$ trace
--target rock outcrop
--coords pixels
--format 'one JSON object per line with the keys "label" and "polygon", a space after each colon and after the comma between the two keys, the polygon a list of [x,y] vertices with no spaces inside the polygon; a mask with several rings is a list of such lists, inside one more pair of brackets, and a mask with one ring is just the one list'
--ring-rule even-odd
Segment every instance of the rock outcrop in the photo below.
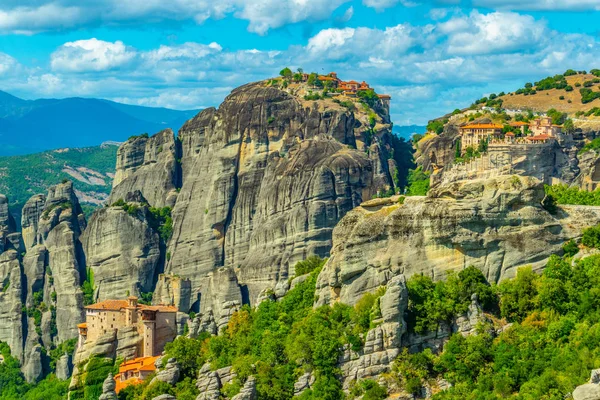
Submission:
{"label": "rock outcrop", "polygon": [[153,379],[151,383],[157,381],[161,381],[167,383],[171,385],[175,385],[178,381],[180,374],[180,366],[178,362],[173,358],[169,358],[164,368],[164,369],[159,370],[155,377]]}
{"label": "rock outcrop", "polygon": [[600,370],[592,370],[590,380],[585,384],[576,387],[572,394],[573,400],[600,400]]}
{"label": "rock outcrop", "polygon": [[423,273],[435,279],[443,279],[449,271],[455,271],[473,265],[481,270],[490,282],[513,277],[520,266],[531,265],[536,269],[542,268],[550,255],[561,251],[564,241],[580,236],[583,228],[600,222],[600,207],[562,206],[554,216],[540,206],[545,195],[542,183],[534,178],[514,176],[503,176],[496,179],[457,182],[431,190],[428,197],[407,197],[401,205],[395,197],[372,206],[367,203],[347,214],[334,230],[334,245],[331,257],[319,276],[317,284],[318,304],[327,304],[339,300],[348,304],[355,304],[362,294],[387,283],[392,277],[403,274],[408,277],[414,274]]}
{"label": "rock outcrop", "polygon": [[376,377],[385,372],[389,371],[394,360],[400,354],[402,343],[402,336],[407,331],[403,316],[408,306],[408,292],[403,274],[390,279],[385,294],[380,298],[381,320],[373,323],[378,325],[367,333],[364,346],[361,352],[356,353],[347,348],[343,353],[339,361],[344,379],[343,389],[348,389],[352,381]]}
{"label": "rock outcrop", "polygon": [[447,124],[444,129],[443,133],[439,135],[427,135],[419,142],[416,150],[415,159],[417,165],[421,166],[424,172],[431,172],[439,168],[449,167],[454,162],[456,147],[456,142],[460,139],[458,127],[452,124]]}
{"label": "rock outcrop", "polygon": [[102,393],[99,398],[99,400],[117,400],[117,395],[115,390],[116,386],[116,383],[112,374],[113,373],[109,373],[107,377],[104,381],[102,387]]}
{"label": "rock outcrop", "polygon": [[577,155],[578,166],[579,168],[579,173],[573,183],[582,189],[591,191],[596,189],[600,183],[600,153],[595,150],[589,150]]}
{"label": "rock outcrop", "polygon": [[191,303],[191,296],[192,288],[190,280],[177,276],[165,274],[160,274],[156,286],[153,297],[153,304],[171,304],[176,306],[180,310],[186,311],[190,309]]}
{"label": "rock outcrop", "polygon": [[249,376],[244,384],[244,385],[238,394],[232,397],[232,400],[257,400],[256,381],[254,376]]}
{"label": "rock outcrop", "polygon": [[125,200],[128,194],[139,190],[150,205],[155,207],[174,206],[177,196],[176,186],[179,180],[177,159],[178,153],[174,135],[172,129],[166,129],[149,138],[147,134],[131,138],[119,148],[117,155],[116,173],[113,182],[113,188],[108,201],[109,205],[120,199]]}
{"label": "rock outcrop", "polygon": [[80,238],[86,258],[86,265],[93,271],[94,283],[96,287],[95,298],[99,301],[111,298],[125,298],[129,295],[140,296],[140,292],[149,292],[153,291],[161,257],[159,235],[150,225],[146,216],[147,208],[143,206],[134,209],[133,213],[129,213],[120,206],[113,206],[100,209],[93,214],[85,231]]}
{"label": "rock outcrop", "polygon": [[[166,273],[191,279],[192,285],[192,308],[198,307],[197,296],[202,293],[202,303],[213,297],[204,291],[210,284],[210,274],[223,267],[234,271],[240,287],[236,289],[251,301],[255,300],[262,289],[288,278],[290,265],[313,254],[327,257],[331,243],[331,233],[336,223],[344,214],[379,190],[386,190],[393,186],[390,167],[394,168],[387,114],[378,116],[377,131],[372,143],[365,143],[369,115],[353,112],[330,100],[307,102],[292,94],[260,82],[235,89],[218,109],[206,109],[181,128],[175,150],[168,155],[181,153],[181,186],[173,211],[173,236],[168,244]],[[169,181],[168,174],[156,174],[149,186],[144,183],[153,174],[145,172],[144,167],[125,168],[124,165],[142,165],[142,155],[154,151],[153,139],[136,138],[121,147],[118,178],[111,199],[123,198],[127,191],[140,190],[151,205],[162,205],[165,201],[151,198],[150,191],[157,190],[163,199],[167,188],[176,187],[176,177]],[[170,163],[154,158],[149,168],[173,171]],[[200,304],[201,309],[212,308],[219,320],[218,305]]]}
{"label": "rock outcrop", "polygon": [[47,196],[35,195],[26,203],[22,216],[22,224],[25,234],[24,239],[15,229],[15,223],[8,211],[6,198],[0,195],[0,340],[9,344],[13,356],[20,360],[25,378],[32,383],[42,378],[47,372],[44,367],[46,354],[43,349],[78,336],[76,324],[82,321],[81,269],[83,262],[79,236],[87,224],[71,183],[65,182],[49,189]]}

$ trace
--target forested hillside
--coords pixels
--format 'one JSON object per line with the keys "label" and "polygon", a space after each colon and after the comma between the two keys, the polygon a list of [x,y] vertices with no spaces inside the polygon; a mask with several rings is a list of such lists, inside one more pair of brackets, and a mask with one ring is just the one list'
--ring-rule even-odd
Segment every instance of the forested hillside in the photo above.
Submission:
{"label": "forested hillside", "polygon": [[112,144],[106,144],[101,146],[85,148],[68,148],[43,152],[29,155],[0,157],[0,193],[4,194],[9,198],[11,211],[18,216],[25,203],[33,194],[46,193],[48,188],[66,179],[72,180],[80,200],[88,211],[102,202],[110,192],[114,175],[118,145]]}

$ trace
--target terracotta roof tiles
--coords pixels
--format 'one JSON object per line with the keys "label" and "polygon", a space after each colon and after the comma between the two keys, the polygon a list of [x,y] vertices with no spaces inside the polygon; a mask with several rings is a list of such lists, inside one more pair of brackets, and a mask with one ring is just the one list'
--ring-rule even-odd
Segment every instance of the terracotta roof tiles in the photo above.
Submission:
{"label": "terracotta roof tiles", "polygon": [[103,310],[108,310],[117,311],[128,306],[127,300],[104,300],[106,301],[99,302],[91,305],[85,306],[86,309]]}

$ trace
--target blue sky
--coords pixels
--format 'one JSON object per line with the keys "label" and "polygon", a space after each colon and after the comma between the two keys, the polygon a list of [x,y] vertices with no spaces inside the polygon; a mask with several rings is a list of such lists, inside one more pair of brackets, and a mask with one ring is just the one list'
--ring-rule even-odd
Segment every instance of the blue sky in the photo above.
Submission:
{"label": "blue sky", "polygon": [[285,66],[320,72],[336,71],[342,79],[366,80],[380,92],[392,95],[392,119],[397,125],[425,124],[427,120],[469,104],[475,99],[492,92],[513,90],[531,81],[572,68],[580,70],[600,67],[600,0],[207,0],[0,0],[0,89],[28,99],[44,97],[101,97],[132,104],[188,109],[217,106],[232,89],[244,83],[274,76]]}

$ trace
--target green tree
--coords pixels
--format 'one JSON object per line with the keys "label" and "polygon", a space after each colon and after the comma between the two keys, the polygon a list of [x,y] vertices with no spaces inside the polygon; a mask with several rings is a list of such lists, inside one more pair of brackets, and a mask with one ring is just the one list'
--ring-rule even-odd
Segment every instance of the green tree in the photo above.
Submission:
{"label": "green tree", "polygon": [[282,69],[279,74],[285,79],[287,80],[291,80],[293,73],[291,69],[287,67],[283,69]]}

